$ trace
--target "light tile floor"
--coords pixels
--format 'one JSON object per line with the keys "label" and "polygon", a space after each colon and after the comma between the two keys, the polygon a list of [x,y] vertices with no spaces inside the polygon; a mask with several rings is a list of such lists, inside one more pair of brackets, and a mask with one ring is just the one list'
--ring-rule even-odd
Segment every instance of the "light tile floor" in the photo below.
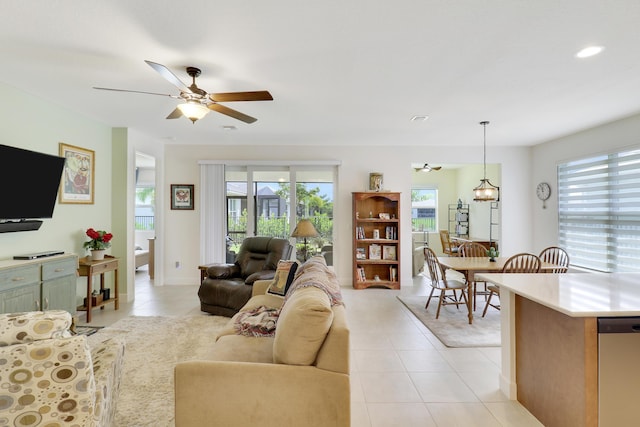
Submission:
{"label": "light tile floor", "polygon": [[[498,390],[498,377],[500,362],[500,348],[447,348],[395,297],[400,294],[427,295],[428,286],[419,275],[414,280],[413,286],[404,287],[399,291],[383,289],[356,290],[345,286],[342,291],[345,300],[351,333],[352,427],[433,426],[523,427],[542,426],[519,402],[510,401]],[[93,312],[92,325],[106,326],[130,314],[138,316],[204,314],[200,312],[196,286],[163,286],[155,287],[150,284],[146,270],[142,269],[136,273],[136,295],[133,303],[121,302],[119,311],[115,311],[111,305]],[[78,320],[83,323],[84,315]]]}

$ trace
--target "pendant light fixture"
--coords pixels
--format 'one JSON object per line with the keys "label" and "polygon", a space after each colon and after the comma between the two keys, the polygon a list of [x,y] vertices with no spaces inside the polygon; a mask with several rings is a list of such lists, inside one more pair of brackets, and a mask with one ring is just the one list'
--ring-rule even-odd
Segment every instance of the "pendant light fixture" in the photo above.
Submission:
{"label": "pendant light fixture", "polygon": [[489,121],[483,121],[478,124],[483,126],[484,130],[483,147],[484,156],[483,160],[484,172],[484,176],[479,186],[478,186],[473,189],[474,193],[474,201],[488,201],[490,202],[499,201],[500,191],[499,187],[495,186],[487,179],[486,174],[486,127],[489,123]]}

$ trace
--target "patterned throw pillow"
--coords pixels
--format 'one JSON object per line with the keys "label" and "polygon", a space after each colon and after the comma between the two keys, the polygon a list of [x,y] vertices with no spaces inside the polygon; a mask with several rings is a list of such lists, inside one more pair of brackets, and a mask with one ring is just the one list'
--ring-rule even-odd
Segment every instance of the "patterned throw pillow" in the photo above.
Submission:
{"label": "patterned throw pillow", "polygon": [[267,291],[267,293],[284,297],[295,276],[296,271],[299,265],[297,261],[293,260],[279,260],[274,278]]}

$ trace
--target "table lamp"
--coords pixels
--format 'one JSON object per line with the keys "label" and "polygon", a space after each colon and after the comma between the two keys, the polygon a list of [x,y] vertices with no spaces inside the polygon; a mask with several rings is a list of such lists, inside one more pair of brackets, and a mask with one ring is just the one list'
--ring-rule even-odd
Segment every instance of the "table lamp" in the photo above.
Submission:
{"label": "table lamp", "polygon": [[307,238],[311,237],[315,237],[319,236],[319,234],[309,219],[301,219],[297,224],[291,236],[297,238],[304,238],[304,261],[308,260],[307,259]]}

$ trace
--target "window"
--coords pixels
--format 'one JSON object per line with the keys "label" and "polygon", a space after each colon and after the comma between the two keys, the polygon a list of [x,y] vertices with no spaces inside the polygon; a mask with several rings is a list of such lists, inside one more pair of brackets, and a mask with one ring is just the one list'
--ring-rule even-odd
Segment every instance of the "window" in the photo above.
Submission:
{"label": "window", "polygon": [[437,214],[437,190],[430,188],[413,188],[411,193],[412,201],[411,205],[412,231],[416,232],[431,231],[435,232],[437,229],[436,212]]}
{"label": "window", "polygon": [[155,170],[148,168],[136,168],[136,184],[135,215],[135,230],[154,230],[154,222],[155,216],[154,212],[155,200]]}
{"label": "window", "polygon": [[627,151],[597,156],[565,163],[558,166],[559,242],[569,253],[572,265],[605,272],[640,272],[640,244],[640,148]]}

